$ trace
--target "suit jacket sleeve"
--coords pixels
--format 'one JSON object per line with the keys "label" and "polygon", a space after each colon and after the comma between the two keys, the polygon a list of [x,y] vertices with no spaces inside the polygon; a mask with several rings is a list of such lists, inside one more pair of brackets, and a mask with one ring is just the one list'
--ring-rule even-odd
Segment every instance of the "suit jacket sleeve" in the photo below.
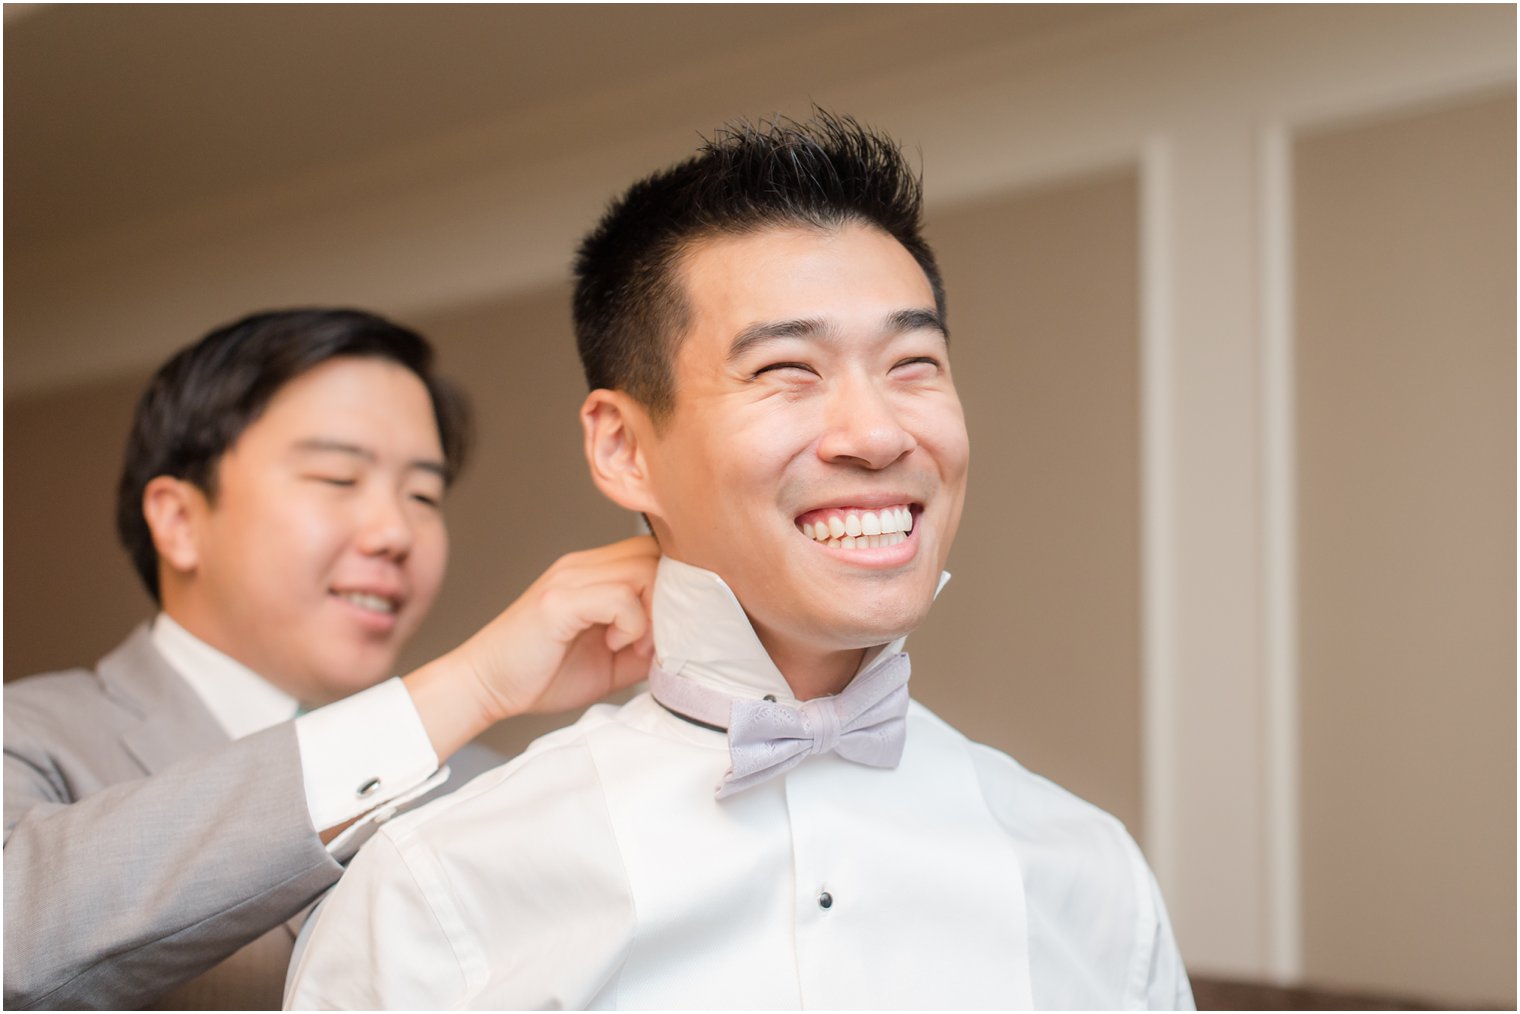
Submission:
{"label": "suit jacket sleeve", "polygon": [[4,998],[6,1007],[134,1007],[206,970],[242,946],[295,915],[341,876],[342,866],[323,848],[306,811],[298,745],[292,722],[174,763],[152,774],[82,794],[70,780],[78,776],[58,761],[45,736],[37,736],[7,699],[4,754]]}

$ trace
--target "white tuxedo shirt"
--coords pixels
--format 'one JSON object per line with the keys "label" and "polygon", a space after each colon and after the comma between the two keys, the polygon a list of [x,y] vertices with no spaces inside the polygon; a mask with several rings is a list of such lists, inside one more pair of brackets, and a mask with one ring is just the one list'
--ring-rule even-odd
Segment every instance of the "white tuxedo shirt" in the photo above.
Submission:
{"label": "white tuxedo shirt", "polygon": [[[713,792],[728,766],[725,736],[675,717],[645,693],[621,708],[603,705],[442,801],[391,822],[365,847],[302,933],[287,989],[286,1006],[358,1008],[1191,1008],[1191,992],[1153,879],[1135,844],[1117,821],[985,746],[971,743],[921,706],[910,705],[904,758],[895,769],[868,768],[831,755],[813,756],[788,773],[719,802]],[[663,669],[734,694],[794,700],[728,588],[716,575],[666,559],[661,562],[654,597],[656,652]]]}

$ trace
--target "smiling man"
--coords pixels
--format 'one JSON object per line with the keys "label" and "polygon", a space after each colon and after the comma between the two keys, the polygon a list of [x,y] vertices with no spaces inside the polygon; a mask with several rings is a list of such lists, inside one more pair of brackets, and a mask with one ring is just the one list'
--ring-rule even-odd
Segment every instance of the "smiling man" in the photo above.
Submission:
{"label": "smiling man", "polygon": [[447,553],[443,495],[463,463],[467,420],[460,396],[433,372],[431,349],[420,334],[352,309],[260,313],[217,330],[173,357],[156,374],[138,405],[119,489],[117,527],[160,613],[95,667],[19,680],[5,688],[4,776],[5,1005],[10,1008],[266,1008],[278,1006],[299,913],[340,876],[361,840],[403,806],[502,760],[469,740],[496,720],[530,710],[561,710],[591,702],[648,670],[647,625],[641,598],[654,578],[656,551],[650,539],[636,539],[564,558],[474,639],[404,678],[391,680],[398,653],[418,628],[440,589]]}
{"label": "smiling man", "polygon": [[[655,659],[648,692],[620,709],[600,708],[439,804],[391,824],[369,844],[310,924],[286,1000],[296,1007],[702,1008],[1190,1007],[1191,995],[1157,890],[1137,847],[1115,820],[958,733],[908,698],[904,639],[929,613],[961,514],[970,447],[952,376],[941,277],[920,231],[920,186],[894,143],[847,120],[821,114],[812,122],[726,130],[691,160],[639,182],[614,205],[581,247],[574,317],[591,392],[582,409],[586,454],[595,483],[612,501],[646,516],[664,552],[654,590]],[[503,915],[536,911],[530,924]]]}

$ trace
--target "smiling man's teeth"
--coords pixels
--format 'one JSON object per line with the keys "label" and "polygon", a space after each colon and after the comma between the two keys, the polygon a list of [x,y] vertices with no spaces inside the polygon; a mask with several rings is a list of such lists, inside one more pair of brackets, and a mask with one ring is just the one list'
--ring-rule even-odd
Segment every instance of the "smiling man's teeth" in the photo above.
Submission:
{"label": "smiling man's teeth", "polygon": [[395,604],[388,599],[380,596],[358,592],[339,592],[339,597],[362,608],[383,613],[394,613],[396,609]]}
{"label": "smiling man's teeth", "polygon": [[913,526],[913,517],[910,509],[906,505],[872,511],[852,510],[831,510],[799,524],[799,529],[810,538],[833,548],[854,549],[875,548],[897,545],[906,539]]}

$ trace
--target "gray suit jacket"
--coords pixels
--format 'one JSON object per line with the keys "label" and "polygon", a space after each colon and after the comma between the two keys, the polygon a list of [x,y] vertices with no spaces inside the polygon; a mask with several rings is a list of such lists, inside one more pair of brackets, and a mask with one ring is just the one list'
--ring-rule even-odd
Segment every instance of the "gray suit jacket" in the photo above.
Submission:
{"label": "gray suit jacket", "polygon": [[[232,743],[194,692],[157,653],[144,625],[93,670],[74,670],[29,678],[7,686],[4,693],[4,1001],[6,1007],[71,1007],[278,1008],[295,932],[309,905],[338,879],[357,842],[336,859],[324,848],[308,816],[294,724],[288,722]],[[480,746],[452,757],[448,791],[503,758]]]}

